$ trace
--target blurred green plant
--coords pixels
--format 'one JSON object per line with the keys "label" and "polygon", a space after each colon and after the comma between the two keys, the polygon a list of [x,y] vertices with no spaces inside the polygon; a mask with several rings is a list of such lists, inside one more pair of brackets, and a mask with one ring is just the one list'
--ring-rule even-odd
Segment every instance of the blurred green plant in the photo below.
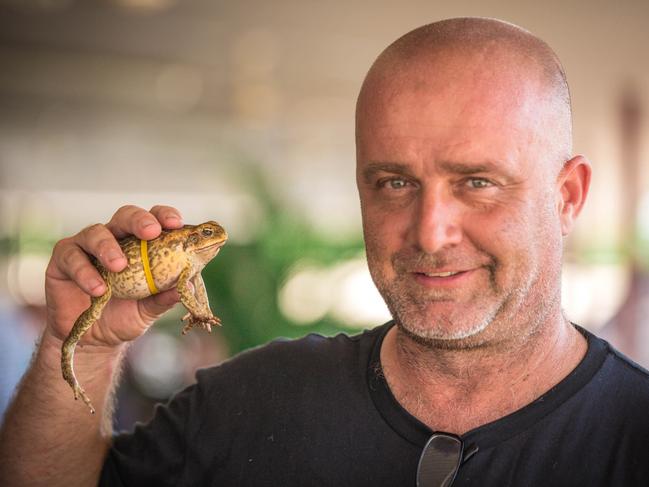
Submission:
{"label": "blurred green plant", "polygon": [[295,262],[304,259],[326,265],[358,255],[360,246],[358,242],[332,244],[323,241],[305,225],[278,214],[271,214],[268,229],[258,240],[249,245],[233,245],[224,247],[220,255],[203,274],[213,308],[223,321],[224,326],[218,330],[226,337],[231,354],[258,345],[277,337],[296,337],[311,332],[327,334],[353,330],[327,317],[308,326],[293,324],[281,312],[278,305],[278,294],[288,271]]}
{"label": "blurred green plant", "polygon": [[[278,302],[278,295],[289,271],[297,261],[305,261],[326,267],[358,256],[364,247],[360,234],[345,241],[327,239],[318,233],[299,213],[285,209],[275,200],[257,164],[243,162],[238,168],[238,183],[255,196],[264,211],[264,221],[254,240],[246,244],[228,243],[202,273],[213,310],[222,320],[223,326],[214,331],[225,338],[231,354],[262,344],[279,337],[295,338],[313,332],[329,335],[341,332],[355,333],[359,330],[327,317],[308,325],[293,323],[281,313]],[[161,320],[160,326],[177,336],[178,323],[175,319]]]}

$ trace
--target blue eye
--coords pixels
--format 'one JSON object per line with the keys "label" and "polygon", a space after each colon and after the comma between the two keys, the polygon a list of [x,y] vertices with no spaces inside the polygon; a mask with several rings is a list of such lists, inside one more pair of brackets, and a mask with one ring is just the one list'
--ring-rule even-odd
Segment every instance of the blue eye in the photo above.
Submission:
{"label": "blue eye", "polygon": [[384,185],[386,185],[391,189],[401,189],[407,186],[408,182],[404,179],[398,178],[394,178],[388,180],[384,182]]}
{"label": "blue eye", "polygon": [[467,182],[468,186],[469,184],[472,189],[480,189],[489,187],[493,185],[489,180],[481,178],[470,178]]}

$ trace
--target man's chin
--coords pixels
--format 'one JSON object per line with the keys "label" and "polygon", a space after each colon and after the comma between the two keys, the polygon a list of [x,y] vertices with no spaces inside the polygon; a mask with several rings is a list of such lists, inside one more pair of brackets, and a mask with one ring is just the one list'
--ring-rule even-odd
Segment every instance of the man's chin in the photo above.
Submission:
{"label": "man's chin", "polygon": [[452,350],[456,350],[476,348],[482,346],[484,341],[481,336],[490,323],[486,320],[481,323],[463,326],[452,326],[444,327],[440,326],[430,327],[418,327],[411,325],[404,325],[402,320],[394,319],[400,331],[411,340],[420,345],[430,348]]}

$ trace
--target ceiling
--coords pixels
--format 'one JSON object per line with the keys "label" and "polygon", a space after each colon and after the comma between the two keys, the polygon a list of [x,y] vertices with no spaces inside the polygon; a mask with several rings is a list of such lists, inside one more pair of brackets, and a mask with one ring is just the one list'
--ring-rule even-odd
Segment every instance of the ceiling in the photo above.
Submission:
{"label": "ceiling", "polygon": [[[418,25],[446,17],[468,15],[498,17],[518,24],[541,36],[556,49],[567,70],[572,89],[575,114],[575,149],[588,154],[596,165],[592,202],[585,215],[585,238],[609,238],[621,211],[610,200],[624,194],[619,145],[618,101],[623,90],[630,86],[644,104],[648,90],[649,2],[547,2],[481,1],[431,2],[361,1],[357,2],[161,0],[0,0],[0,184],[7,208],[44,205],[43,201],[58,208],[65,228],[107,217],[119,198],[146,202],[160,194],[173,200],[176,195],[196,194],[208,211],[215,193],[229,195],[246,190],[234,187],[236,169],[243,160],[261,168],[277,198],[327,227],[358,232],[358,207],[353,178],[353,113],[356,94],[365,72],[377,54],[392,40]],[[70,211],[65,194],[76,194],[92,203]],[[647,144],[641,148],[644,171],[638,183],[647,190]],[[98,191],[108,196],[96,199]]]}

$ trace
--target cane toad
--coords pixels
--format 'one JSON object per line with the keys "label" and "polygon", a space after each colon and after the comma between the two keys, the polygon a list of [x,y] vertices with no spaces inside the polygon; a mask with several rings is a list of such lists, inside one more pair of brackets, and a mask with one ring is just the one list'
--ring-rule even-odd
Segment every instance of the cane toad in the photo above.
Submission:
{"label": "cane toad", "polygon": [[63,344],[61,361],[63,377],[73,389],[75,400],[80,396],[94,414],[94,409],[89,399],[77,381],[73,369],[73,355],[77,343],[83,335],[100,317],[103,309],[111,297],[130,299],[141,299],[156,293],[176,287],[182,303],[189,312],[181,320],[187,322],[181,332],[185,335],[193,326],[199,326],[211,332],[211,325],[220,325],[220,319],[211,312],[201,271],[211,259],[215,257],[228,238],[226,231],[216,222],[211,221],[198,225],[186,225],[181,229],[163,231],[158,238],[147,241],[140,240],[132,236],[119,240],[119,244],[128,262],[127,267],[116,273],[108,271],[95,258],[91,259],[106,283],[107,289],[103,295],[91,298],[91,306],[80,315]]}

